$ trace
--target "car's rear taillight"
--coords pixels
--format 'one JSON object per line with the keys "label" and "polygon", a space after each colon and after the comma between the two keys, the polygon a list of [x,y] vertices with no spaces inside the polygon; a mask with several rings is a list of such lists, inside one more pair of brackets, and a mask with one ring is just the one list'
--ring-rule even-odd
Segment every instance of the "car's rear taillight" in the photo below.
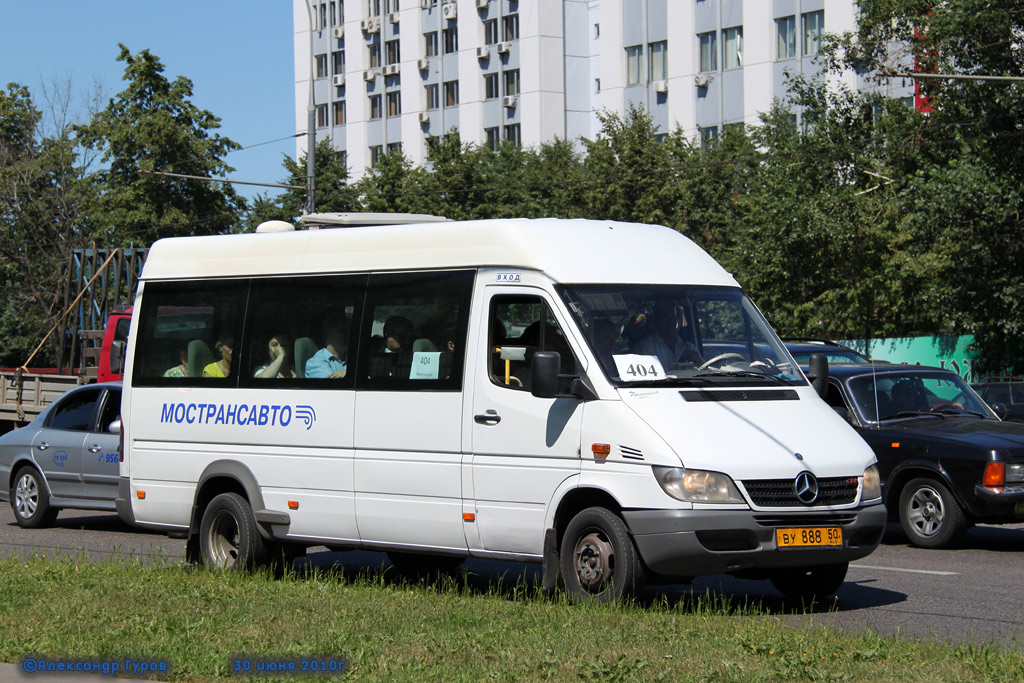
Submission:
{"label": "car's rear taillight", "polygon": [[1003,462],[988,462],[985,468],[983,478],[983,485],[987,487],[1002,487],[1005,483],[1005,467]]}

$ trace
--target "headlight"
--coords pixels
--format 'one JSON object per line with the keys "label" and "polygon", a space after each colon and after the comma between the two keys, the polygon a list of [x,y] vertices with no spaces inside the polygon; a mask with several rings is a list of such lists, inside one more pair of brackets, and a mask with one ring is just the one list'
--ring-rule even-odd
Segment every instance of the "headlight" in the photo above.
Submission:
{"label": "headlight", "polygon": [[1014,483],[1020,483],[1024,482],[1024,463],[1005,463],[1005,481],[1007,484]]}
{"label": "headlight", "polygon": [[878,470],[877,465],[872,465],[864,471],[863,476],[862,501],[873,500],[881,497],[880,476]]}
{"label": "headlight", "polygon": [[653,470],[657,481],[667,494],[679,500],[689,502],[734,503],[741,503],[745,502],[729,476],[718,472],[654,466]]}

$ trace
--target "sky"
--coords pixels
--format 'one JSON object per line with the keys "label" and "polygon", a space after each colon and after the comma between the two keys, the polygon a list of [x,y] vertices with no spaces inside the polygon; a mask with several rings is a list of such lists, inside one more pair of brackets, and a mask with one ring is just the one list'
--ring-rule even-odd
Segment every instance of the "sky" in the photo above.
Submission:
{"label": "sky", "polygon": [[[146,49],[162,61],[168,81],[183,75],[193,82],[192,104],[221,118],[219,133],[246,148],[229,153],[224,160],[236,170],[227,177],[237,180],[278,183],[285,179],[284,156],[295,157],[294,73],[292,0],[130,0],[0,0],[0,89],[13,81],[29,88],[39,110],[48,111],[44,91],[56,83],[72,85],[72,109],[78,122],[87,122],[87,96],[98,84],[104,95],[103,104],[124,89],[124,63],[116,60],[121,42],[134,54]],[[265,193],[275,196],[283,190],[235,184],[236,192],[249,198]]]}

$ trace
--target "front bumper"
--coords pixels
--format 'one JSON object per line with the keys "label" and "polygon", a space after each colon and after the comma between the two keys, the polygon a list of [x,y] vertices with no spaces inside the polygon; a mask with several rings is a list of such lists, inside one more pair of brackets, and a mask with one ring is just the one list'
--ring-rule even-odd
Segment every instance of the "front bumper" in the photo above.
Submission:
{"label": "front bumper", "polygon": [[[887,513],[881,501],[850,510],[801,512],[757,512],[749,510],[624,510],[623,514],[645,566],[657,575],[679,578],[762,569],[795,568],[854,561],[871,554],[880,542],[885,528]],[[843,546],[777,548],[776,528],[827,527],[842,528]]]}

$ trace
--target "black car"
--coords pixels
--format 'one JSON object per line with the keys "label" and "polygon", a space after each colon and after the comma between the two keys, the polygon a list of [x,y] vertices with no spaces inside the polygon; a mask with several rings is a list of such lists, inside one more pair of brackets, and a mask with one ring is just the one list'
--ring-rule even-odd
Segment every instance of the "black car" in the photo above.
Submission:
{"label": "black car", "polygon": [[808,365],[810,355],[815,354],[824,355],[830,364],[841,363],[870,363],[871,359],[865,355],[851,348],[826,340],[802,338],[788,338],[783,340],[787,349],[799,365]]}
{"label": "black car", "polygon": [[937,368],[889,364],[830,365],[826,401],[849,421],[876,453],[884,498],[892,522],[898,519],[913,545],[932,548],[943,547],[956,542],[974,522],[995,524],[1024,522],[1024,424],[1001,421],[983,400],[955,373]]}
{"label": "black car", "polygon": [[1011,382],[990,382],[976,383],[971,385],[992,408],[997,411],[1004,420],[1019,422],[1024,422],[1024,382],[1018,381]]}

